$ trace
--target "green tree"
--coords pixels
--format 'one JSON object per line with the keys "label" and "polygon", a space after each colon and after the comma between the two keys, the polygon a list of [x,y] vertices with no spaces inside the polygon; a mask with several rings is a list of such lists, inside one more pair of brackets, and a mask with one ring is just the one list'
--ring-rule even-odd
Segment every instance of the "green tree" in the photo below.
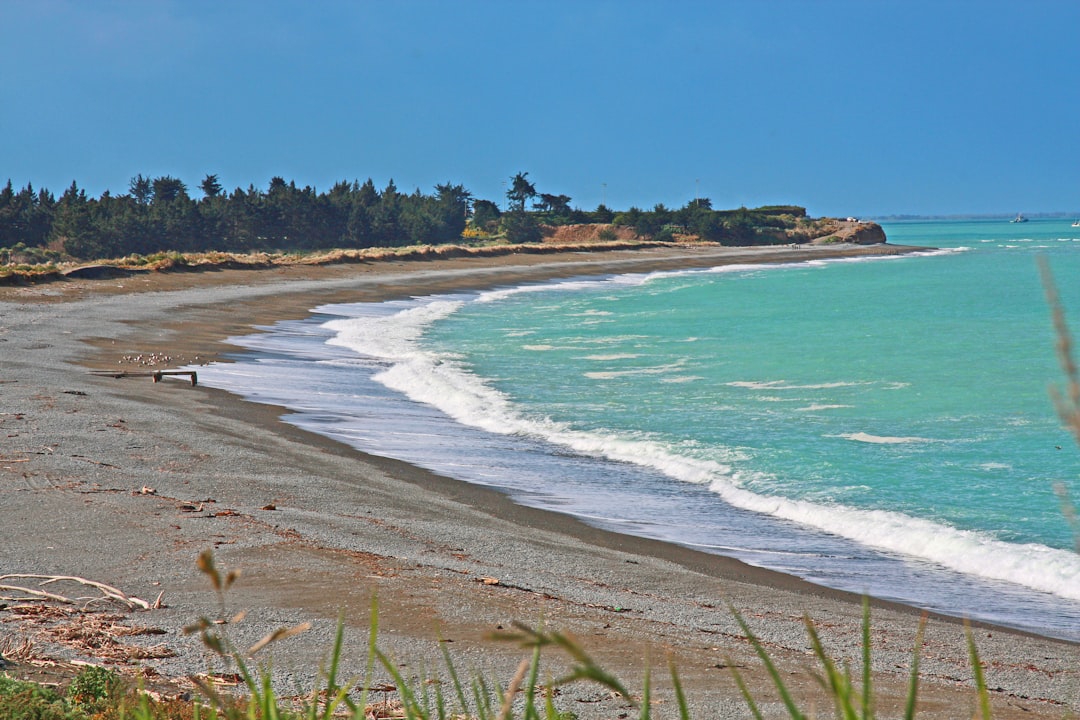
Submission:
{"label": "green tree", "polygon": [[535,185],[527,180],[528,173],[517,173],[512,180],[510,189],[506,193],[511,210],[524,213],[527,201],[537,196]]}
{"label": "green tree", "polygon": [[542,193],[539,195],[540,200],[534,204],[534,209],[538,210],[546,214],[545,221],[555,224],[564,224],[568,223],[572,212],[569,204],[571,200],[570,196],[563,194],[556,195],[552,194]]}
{"label": "green tree", "polygon": [[149,212],[149,242],[140,247],[139,252],[146,253],[170,250],[185,252],[206,249],[199,240],[198,231],[199,224],[195,203],[188,195],[186,186],[180,179],[170,176],[162,176],[152,180],[153,196]]}
{"label": "green tree", "polygon": [[153,196],[152,203],[168,203],[180,198],[187,199],[187,189],[185,184],[179,179],[169,176],[162,176],[152,180]]}
{"label": "green tree", "polygon": [[758,237],[754,220],[752,215],[744,206],[728,215],[725,221],[726,240],[730,240],[733,245],[750,245],[758,243]]}
{"label": "green tree", "polygon": [[208,250],[213,249],[226,250],[230,244],[227,219],[229,200],[218,180],[216,175],[207,175],[199,186],[205,196],[196,204],[197,220],[197,233],[200,240],[200,249]]}
{"label": "green tree", "polygon": [[106,247],[91,221],[90,206],[84,190],[79,189],[74,180],[57,202],[54,220],[50,233],[50,241],[60,244],[67,253],[75,257],[87,258],[106,257]]}
{"label": "green tree", "polygon": [[249,252],[266,247],[259,233],[260,216],[262,212],[263,193],[252,184],[246,191],[237,187],[229,197],[224,209],[222,220],[226,245],[223,249],[235,252]]}
{"label": "green tree", "polygon": [[632,206],[629,210],[616,214],[612,221],[616,225],[636,228],[641,220],[642,212],[638,207]]}
{"label": "green tree", "polygon": [[602,203],[597,206],[596,210],[591,213],[590,220],[595,223],[611,223],[614,218],[614,213],[605,205]]}
{"label": "green tree", "polygon": [[375,244],[372,225],[372,213],[381,200],[372,180],[368,178],[363,185],[353,188],[350,194],[350,205],[346,228],[346,241],[348,246],[358,248],[369,247]]}
{"label": "green tree", "polygon": [[501,221],[506,237],[509,242],[518,244],[539,242],[543,237],[540,228],[535,218],[522,210],[514,210],[503,215]]}
{"label": "green tree", "polygon": [[397,189],[392,178],[380,195],[378,203],[371,210],[371,234],[375,245],[389,247],[403,245],[406,239],[401,227],[402,196]]}
{"label": "green tree", "polygon": [[501,213],[497,205],[493,201],[481,199],[473,202],[473,214],[472,221],[475,226],[482,229],[489,230],[499,220]]}
{"label": "green tree", "polygon": [[144,177],[140,173],[130,180],[129,187],[129,193],[139,204],[145,206],[149,205],[153,197],[153,186],[150,178]]}
{"label": "green tree", "polygon": [[205,197],[210,199],[219,197],[223,190],[216,174],[207,174],[200,184],[200,188],[204,194]]}
{"label": "green tree", "polygon": [[710,241],[723,243],[730,240],[732,236],[720,214],[714,211],[696,213],[688,226],[689,230],[703,239]]}
{"label": "green tree", "polygon": [[435,242],[454,242],[459,241],[466,225],[472,196],[462,185],[454,185],[449,182],[441,185],[436,185],[436,191],[435,200],[439,217],[439,228]]}
{"label": "green tree", "polygon": [[16,194],[9,179],[7,184],[0,193],[0,247],[6,246],[10,247],[20,243],[30,247],[43,247],[47,242],[50,227],[52,223],[51,196],[44,190],[36,194],[30,182]]}

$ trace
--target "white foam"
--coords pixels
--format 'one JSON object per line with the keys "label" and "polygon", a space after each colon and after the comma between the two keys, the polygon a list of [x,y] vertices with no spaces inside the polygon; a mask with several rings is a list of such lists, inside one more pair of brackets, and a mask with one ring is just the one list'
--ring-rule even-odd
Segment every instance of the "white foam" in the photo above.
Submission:
{"label": "white foam", "polygon": [[933,442],[929,439],[920,437],[910,437],[878,436],[862,432],[842,434],[837,437],[859,442],[875,444],[901,444],[914,443]]}
{"label": "white foam", "polygon": [[[475,297],[475,301],[484,303],[501,301],[520,294],[559,291],[571,291],[603,288],[613,286],[631,287],[645,285],[657,279],[707,274],[758,273],[770,271],[811,267],[818,268],[833,264],[896,261],[914,257],[929,257],[967,251],[967,247],[937,248],[896,255],[874,255],[855,257],[824,258],[781,263],[755,263],[725,264],[712,267],[657,271],[645,273],[631,273],[607,276],[599,278],[577,278],[482,291]],[[591,314],[608,314],[608,311],[592,310]]]}
{"label": "white foam", "polygon": [[791,384],[783,380],[776,380],[772,381],[732,381],[724,384],[729,386],[757,390],[816,390],[858,386],[870,384],[865,382],[840,381],[820,383],[800,384]]}
{"label": "white foam", "polygon": [[772,389],[783,385],[784,381],[733,381],[725,384],[729,386],[736,387],[759,390]]}
{"label": "white foam", "polygon": [[617,353],[613,354],[589,355],[584,357],[584,359],[594,361],[609,361],[627,359],[634,359],[640,357],[640,354],[632,353]]}
{"label": "white foam", "polygon": [[657,366],[614,371],[603,371],[587,372],[582,375],[592,379],[611,379],[620,377],[646,375],[657,375],[666,374],[681,369],[685,364],[685,360],[680,360],[673,363]]}
{"label": "white foam", "polygon": [[[337,320],[324,325],[338,334],[327,342],[345,347],[386,364],[386,369],[374,376],[376,380],[410,398],[437,407],[458,422],[498,434],[534,436],[583,455],[637,464],[660,472],[676,480],[703,485],[734,506],[795,522],[890,552],[901,553],[973,575],[1005,581],[1080,601],[1080,555],[1040,545],[1006,543],[986,534],[958,529],[896,512],[863,509],[755,493],[743,486],[755,478],[738,473],[732,463],[741,459],[733,449],[711,448],[711,460],[688,456],[672,446],[648,436],[630,437],[604,431],[584,432],[550,418],[525,416],[505,395],[465,369],[454,355],[423,350],[416,342],[431,323],[456,311],[463,303],[458,300],[435,299],[390,315]],[[862,432],[845,435],[845,439],[879,444],[927,442],[926,438],[877,436]],[[754,389],[781,390],[784,381],[742,383]],[[665,373],[677,369],[681,363],[635,371]]]}
{"label": "white foam", "polygon": [[722,477],[711,482],[710,488],[735,505],[800,523],[851,539],[872,547],[925,559],[964,573],[1014,583],[1074,600],[1080,600],[1080,555],[1034,543],[1020,544],[1007,543],[978,532],[962,530],[895,512],[855,509],[840,505],[827,505],[785,498],[757,495],[733,486]]}

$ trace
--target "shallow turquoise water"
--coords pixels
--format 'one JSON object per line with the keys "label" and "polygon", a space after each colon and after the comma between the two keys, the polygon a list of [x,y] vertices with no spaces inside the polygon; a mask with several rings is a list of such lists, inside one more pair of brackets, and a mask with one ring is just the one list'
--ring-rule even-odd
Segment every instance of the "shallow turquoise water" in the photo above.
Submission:
{"label": "shallow turquoise water", "polygon": [[[515,294],[493,302],[471,303],[431,327],[425,341],[433,351],[459,354],[463,369],[484,378],[513,401],[524,416],[549,418],[578,430],[646,438],[680,454],[729,464],[732,482],[753,492],[870,509],[894,510],[1007,540],[1068,548],[1073,540],[1052,488],[1057,480],[1075,486],[1077,453],[1060,427],[1046,389],[1059,379],[1051,326],[1034,259],[1035,247],[1006,248],[998,244],[944,256],[733,271],[667,274],[635,285],[608,284]],[[1063,278],[1078,276],[1080,243],[1048,254],[1053,268]],[[978,242],[977,223],[965,240]]]}
{"label": "shallow turquoise water", "polygon": [[400,302],[322,306],[309,321],[280,323],[270,332],[238,341],[253,351],[236,363],[199,371],[201,381],[296,410],[290,421],[375,452],[506,490],[520,502],[571,513],[601,526],[727,554],[824,584],[1080,640],[1080,561],[1053,487],[1057,482],[1079,497],[1078,450],[1055,416],[1046,386],[1062,381],[1035,258],[1045,256],[1057,277],[1066,307],[1080,310],[1080,232],[1067,221],[953,221],[886,224],[890,242],[945,249],[916,256],[594,278]]}

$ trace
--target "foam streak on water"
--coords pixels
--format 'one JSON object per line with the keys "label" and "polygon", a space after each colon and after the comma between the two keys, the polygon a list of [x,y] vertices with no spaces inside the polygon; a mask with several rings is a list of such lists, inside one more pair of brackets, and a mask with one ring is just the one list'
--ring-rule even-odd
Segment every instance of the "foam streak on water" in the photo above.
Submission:
{"label": "foam streak on water", "polygon": [[[1076,452],[1054,418],[1043,388],[1055,376],[1051,336],[1044,327],[1027,337],[1015,337],[1045,312],[1031,265],[1031,243],[981,242],[978,229],[966,228],[953,247],[933,257],[824,262],[793,266],[751,266],[570,281],[375,305],[337,305],[318,308],[312,321],[282,323],[269,333],[238,340],[254,352],[239,362],[199,371],[207,383],[300,411],[288,420],[372,452],[400,458],[469,481],[502,487],[520,502],[574,514],[603,527],[703,548],[836,587],[1080,640],[1080,563],[1050,487],[1055,479],[1075,485]],[[1069,239],[1059,239],[1050,260],[1067,269],[1080,262],[1059,250]],[[958,232],[953,224],[898,232]]]}
{"label": "foam streak on water", "polygon": [[[648,467],[674,479],[704,485],[733,506],[790,520],[874,547],[932,561],[965,573],[1012,582],[1074,600],[1080,600],[1080,555],[1035,544],[1004,543],[978,532],[959,530],[895,512],[861,510],[837,504],[825,505],[743,490],[731,465],[683,456],[662,442],[624,436],[617,432],[582,432],[546,417],[531,417],[521,412],[509,398],[469,371],[453,356],[422,349],[416,342],[430,324],[461,308],[463,302],[434,299],[386,318],[331,321],[325,327],[337,333],[330,343],[352,349],[359,355],[387,360],[392,364],[373,378],[416,401],[437,407],[459,423],[496,433],[542,439],[576,453]],[[845,437],[862,442],[894,444],[928,441],[918,437],[883,437],[858,432]],[[670,366],[634,371],[640,373],[667,372]],[[778,382],[755,384],[773,389]]]}

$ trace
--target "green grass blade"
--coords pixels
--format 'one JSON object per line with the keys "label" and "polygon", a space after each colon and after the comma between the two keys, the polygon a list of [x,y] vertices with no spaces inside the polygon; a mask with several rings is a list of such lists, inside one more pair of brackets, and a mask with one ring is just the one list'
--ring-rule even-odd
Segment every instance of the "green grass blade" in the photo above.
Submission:
{"label": "green grass blade", "polygon": [[[421,680],[419,699],[423,709],[423,716],[429,718],[433,718],[433,707],[431,693],[429,689],[430,684]],[[431,677],[424,665],[422,673],[422,677]]]}
{"label": "green grass blade", "polygon": [[613,675],[609,673],[601,667],[571,638],[561,633],[551,632],[546,635],[577,661],[570,674],[556,681],[556,685],[566,684],[582,680],[588,680],[602,685],[618,693],[623,697],[632,702],[632,696],[622,683]]}
{"label": "green grass blade", "polygon": [[981,662],[970,625],[965,620],[965,632],[977,693],[978,704],[981,720],[991,720],[992,716],[990,705],[988,688],[986,684]]}
{"label": "green grass blade", "polygon": [[425,718],[422,707],[416,695],[406,682],[397,665],[387,656],[380,651],[376,650],[377,657],[383,667],[390,675],[396,686],[407,718]]}
{"label": "green grass blade", "polygon": [[684,691],[673,660],[669,665],[670,672],[679,710],[679,716],[681,720],[690,720],[690,714]]}
{"label": "green grass blade", "polygon": [[524,714],[525,720],[539,720],[539,712],[535,705],[535,694],[538,683],[541,655],[541,647],[535,647],[533,652],[529,675],[526,681],[525,692],[525,710]]}
{"label": "green grass blade", "polygon": [[436,682],[435,687],[437,717],[441,720],[446,720],[448,714],[445,697],[442,691],[440,682]]}
{"label": "green grass blade", "polygon": [[344,640],[344,612],[339,615],[329,666],[325,672],[326,684],[324,694],[326,699],[321,713],[317,712],[319,708],[318,695],[310,705],[308,715],[309,720],[330,720],[339,706],[344,704],[355,717],[358,710],[356,705],[348,696],[348,687],[343,687],[338,684],[337,679]]}
{"label": "green grass blade", "polygon": [[862,607],[862,697],[861,708],[863,720],[873,720],[874,712],[872,681],[872,645],[870,600],[868,596],[864,596]]}
{"label": "green grass blade", "polygon": [[494,712],[491,700],[492,695],[482,674],[473,682],[473,691],[476,702],[477,712],[480,720],[489,720],[494,716]]}
{"label": "green grass blade", "polygon": [[258,699],[258,703],[260,710],[260,716],[261,720],[278,720],[279,716],[279,710],[271,682],[271,673],[267,667],[261,672],[260,683],[261,690]]}
{"label": "green grass blade", "polygon": [[559,713],[554,704],[554,688],[550,687],[547,687],[544,694],[545,698],[545,706],[544,704],[545,715],[544,720],[562,720]]}
{"label": "green grass blade", "polygon": [[804,620],[814,653],[821,663],[824,669],[827,682],[826,688],[833,699],[838,717],[842,717],[846,720],[859,720],[852,699],[852,690],[849,677],[839,671],[835,663],[825,650],[815,626],[808,616],[804,616]]}
{"label": "green grass blade", "polygon": [[748,687],[733,663],[729,659],[727,663],[739,690],[747,704],[749,709],[755,720],[764,720],[763,716],[758,708]]}
{"label": "green grass blade", "polygon": [[378,618],[378,606],[377,597],[373,595],[369,613],[368,646],[368,654],[361,696],[354,713],[362,717],[365,711],[370,690],[373,681],[377,650]]}
{"label": "green grass blade", "polygon": [[465,692],[445,642],[440,642],[440,650],[452,682],[460,707],[460,712],[465,713],[468,708],[468,702],[466,698]]}
{"label": "green grass blade", "polygon": [[738,611],[732,607],[731,610],[737,622],[766,668],[781,697],[781,699],[793,720],[806,720],[805,716],[799,711],[779,672],[761,643]]}
{"label": "green grass blade", "polygon": [[639,720],[650,720],[651,714],[651,668],[646,664],[641,702],[641,706],[639,716]]}
{"label": "green grass blade", "polygon": [[342,610],[339,614],[330,662],[326,675],[326,695],[328,699],[323,715],[324,720],[329,718],[334,708],[330,706],[329,698],[336,696],[339,690],[337,683],[337,674],[339,669],[344,635],[344,614]]}
{"label": "green grass blade", "polygon": [[923,638],[927,620],[927,616],[923,614],[920,620],[916,634],[908,692],[904,716],[905,720],[913,720],[915,716],[917,701],[919,681],[919,666],[923,644]]}

